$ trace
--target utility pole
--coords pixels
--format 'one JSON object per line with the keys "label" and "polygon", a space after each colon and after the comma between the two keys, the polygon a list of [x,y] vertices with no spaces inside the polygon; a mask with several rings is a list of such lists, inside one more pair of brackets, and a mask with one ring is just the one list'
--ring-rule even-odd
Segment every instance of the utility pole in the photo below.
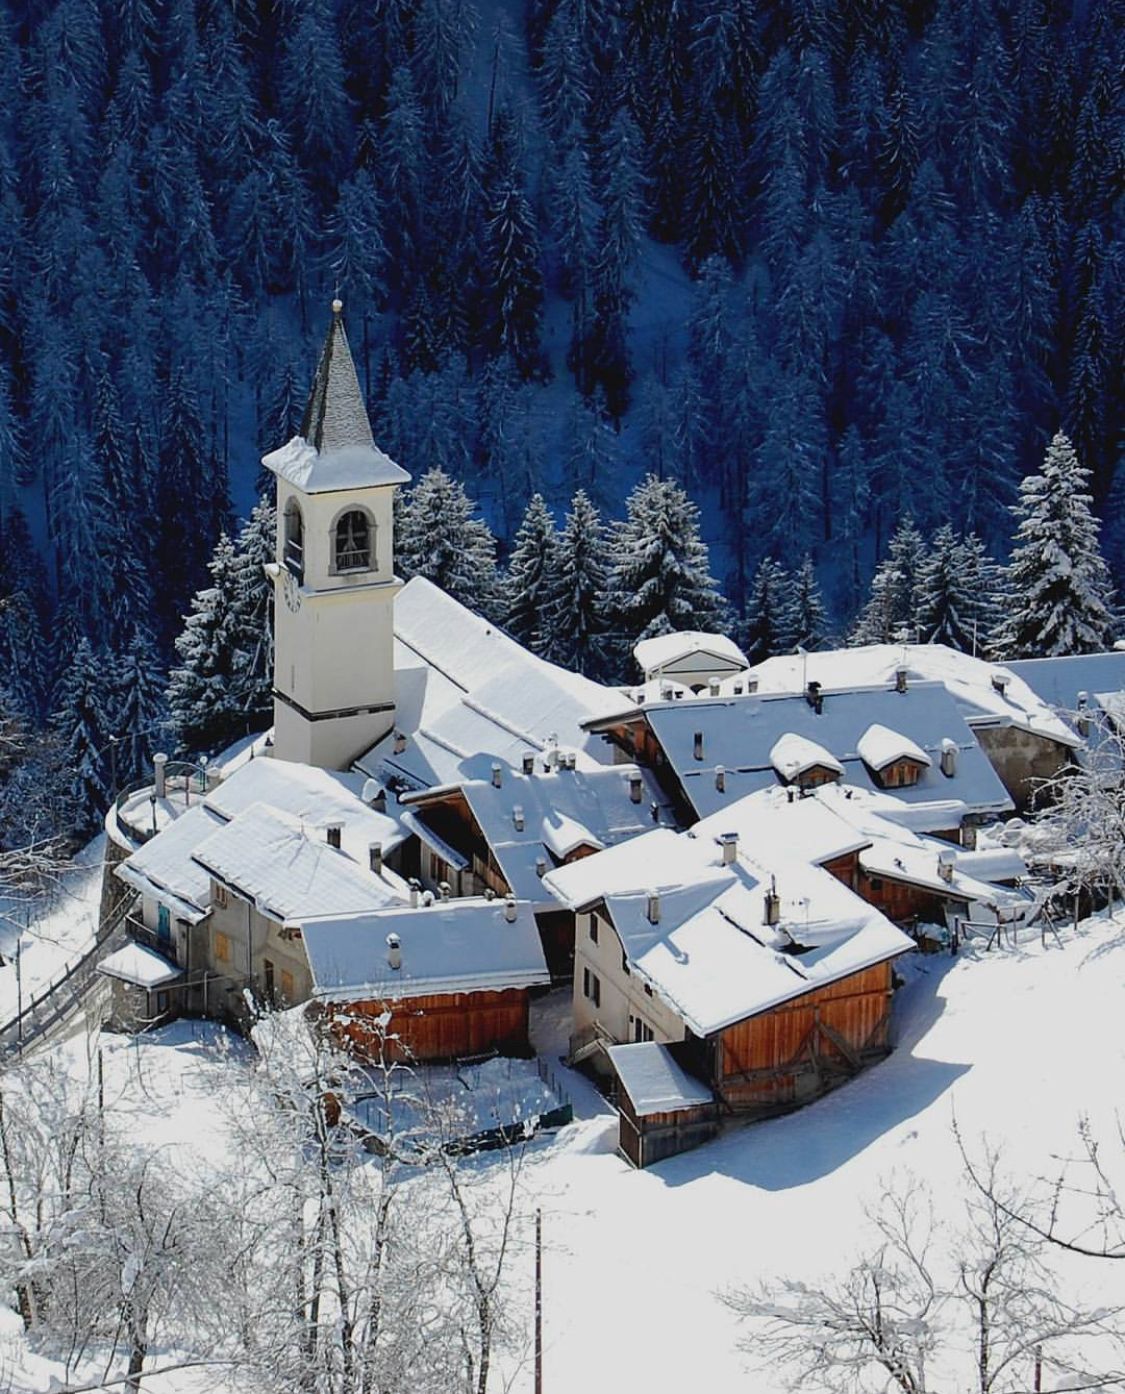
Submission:
{"label": "utility pole", "polygon": [[535,1394],[542,1394],[542,1255],[541,1232],[541,1210],[537,1208],[535,1228],[535,1321],[534,1344],[534,1386]]}
{"label": "utility pole", "polygon": [[21,958],[22,936],[17,939],[15,959],[17,995],[17,1052],[22,1055],[23,1035],[22,981]]}

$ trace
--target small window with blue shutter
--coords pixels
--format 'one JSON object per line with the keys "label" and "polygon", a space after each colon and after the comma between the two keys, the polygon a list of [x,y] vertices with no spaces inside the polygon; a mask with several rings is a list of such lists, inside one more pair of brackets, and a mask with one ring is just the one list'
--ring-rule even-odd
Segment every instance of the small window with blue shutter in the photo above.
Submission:
{"label": "small window with blue shutter", "polygon": [[158,908],[157,936],[161,943],[171,943],[171,929],[170,912],[167,906],[160,904]]}

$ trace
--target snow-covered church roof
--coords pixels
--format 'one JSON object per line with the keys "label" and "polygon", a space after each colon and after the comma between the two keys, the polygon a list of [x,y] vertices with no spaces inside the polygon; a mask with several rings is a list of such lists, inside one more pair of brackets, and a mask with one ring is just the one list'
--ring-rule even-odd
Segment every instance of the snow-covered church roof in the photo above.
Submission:
{"label": "snow-covered church roof", "polygon": [[333,317],[320,358],[299,435],[263,458],[264,466],[306,494],[407,483],[411,476],[377,448],[374,440],[342,320],[342,303],[333,301]]}
{"label": "snow-covered church roof", "polygon": [[540,755],[555,746],[576,752],[579,761],[589,767],[611,763],[612,754],[602,741],[583,729],[583,724],[621,708],[621,693],[534,656],[495,625],[465,607],[423,577],[413,577],[396,597],[394,614],[396,705],[396,729],[356,761],[356,768],[379,779],[396,781],[417,789],[489,777],[494,761],[518,769],[525,754]]}

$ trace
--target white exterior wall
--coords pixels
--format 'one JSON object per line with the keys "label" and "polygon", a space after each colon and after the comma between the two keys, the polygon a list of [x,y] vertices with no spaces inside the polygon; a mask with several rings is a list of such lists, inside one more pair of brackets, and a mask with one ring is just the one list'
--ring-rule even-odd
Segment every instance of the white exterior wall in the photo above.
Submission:
{"label": "white exterior wall", "polygon": [[[391,729],[394,721],[393,602],[400,585],[393,573],[393,486],[308,495],[279,478],[276,558],[282,569],[275,583],[275,690],[275,756],[327,768],[344,768]],[[369,570],[336,574],[333,567],[335,525],[342,514],[357,507],[369,514],[373,567]],[[303,522],[304,574],[296,610],[288,597],[284,559],[286,505],[294,498],[301,509]]]}
{"label": "white exterior wall", "polygon": [[[683,1040],[686,1034],[684,1023],[654,992],[650,994],[637,976],[624,970],[621,940],[604,914],[596,911],[576,915],[574,986],[574,1030],[576,1035],[597,1021],[618,1043],[633,1041],[635,1022],[638,1018],[653,1030],[653,1038],[660,1044]],[[585,969],[597,975],[600,986],[600,1005],[596,1006],[585,994]],[[596,924],[598,939],[594,942],[590,935],[591,924]]]}
{"label": "white exterior wall", "polygon": [[[258,912],[248,901],[227,890],[227,905],[222,907],[216,901],[206,929],[206,965],[210,972],[231,980],[240,991],[248,978],[255,992],[263,994],[265,990],[264,964],[267,959],[273,964],[275,993],[280,997],[282,970],[293,974],[294,988],[290,1006],[308,1000],[312,990],[311,975],[301,939],[283,937],[280,924]],[[230,941],[231,953],[229,962],[221,962],[215,954],[215,936],[218,932],[225,934]],[[216,1010],[224,1003],[216,995],[212,1000]]]}

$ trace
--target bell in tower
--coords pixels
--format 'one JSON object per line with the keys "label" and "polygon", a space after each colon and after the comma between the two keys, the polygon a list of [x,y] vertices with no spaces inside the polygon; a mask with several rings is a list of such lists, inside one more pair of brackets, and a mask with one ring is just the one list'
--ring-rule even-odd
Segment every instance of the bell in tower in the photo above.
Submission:
{"label": "bell in tower", "polygon": [[411,477],[376,447],[343,324],[341,302],[337,299],[298,437],[264,457],[263,464],[277,477],[277,560],[268,568],[275,581],[274,755],[327,768],[345,769],[394,725],[393,602],[401,584],[393,569],[393,500],[395,488]]}

